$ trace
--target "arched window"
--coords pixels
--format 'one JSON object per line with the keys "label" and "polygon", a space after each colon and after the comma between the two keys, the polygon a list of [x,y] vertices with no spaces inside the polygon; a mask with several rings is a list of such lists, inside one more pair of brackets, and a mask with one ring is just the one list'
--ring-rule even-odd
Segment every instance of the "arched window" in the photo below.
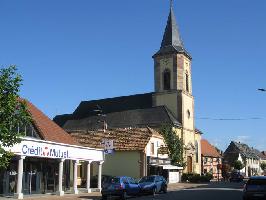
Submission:
{"label": "arched window", "polygon": [[171,74],[169,70],[167,69],[165,69],[163,73],[163,83],[164,85],[163,86],[164,90],[170,90],[171,76]]}
{"label": "arched window", "polygon": [[189,75],[187,71],[186,72],[185,76],[186,82],[186,91],[189,92]]}
{"label": "arched window", "polygon": [[196,163],[200,162],[199,161],[198,156],[199,158],[199,150],[198,143],[199,142],[195,141],[195,149],[196,153],[195,151],[196,157]]}

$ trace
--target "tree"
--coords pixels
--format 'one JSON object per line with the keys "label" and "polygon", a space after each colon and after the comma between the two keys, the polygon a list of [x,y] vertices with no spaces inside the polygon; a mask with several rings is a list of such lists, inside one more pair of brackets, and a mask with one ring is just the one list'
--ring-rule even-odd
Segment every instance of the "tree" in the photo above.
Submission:
{"label": "tree", "polygon": [[31,118],[27,110],[25,101],[19,98],[20,87],[22,84],[22,77],[17,72],[17,67],[12,65],[6,68],[0,69],[0,168],[6,168],[9,164],[10,160],[13,155],[11,152],[5,150],[5,148],[11,147],[15,144],[21,142],[21,133],[19,133],[17,129],[18,125],[25,124],[29,123]]}
{"label": "tree", "polygon": [[173,129],[171,125],[165,125],[161,127],[161,131],[160,131],[168,148],[170,156],[169,154],[172,164],[176,164],[182,167],[185,167],[186,163],[184,161],[183,152],[184,148],[184,144],[183,143],[182,138],[179,138]]}
{"label": "tree", "polygon": [[264,172],[266,169],[266,163],[264,162],[263,161],[260,165],[261,168]]}
{"label": "tree", "polygon": [[229,174],[230,170],[231,172],[231,168],[229,164],[225,163],[223,164],[222,165],[222,178],[223,176],[224,180],[228,180],[230,175]]}
{"label": "tree", "polygon": [[243,163],[239,160],[235,161],[233,166],[234,168],[235,169],[240,170],[244,168],[245,167]]}

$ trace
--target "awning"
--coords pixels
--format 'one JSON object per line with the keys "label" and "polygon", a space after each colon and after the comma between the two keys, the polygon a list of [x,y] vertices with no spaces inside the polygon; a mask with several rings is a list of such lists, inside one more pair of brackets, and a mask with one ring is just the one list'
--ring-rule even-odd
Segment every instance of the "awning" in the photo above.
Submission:
{"label": "awning", "polygon": [[152,166],[162,167],[164,169],[172,169],[183,170],[183,167],[176,166],[172,165],[154,165]]}

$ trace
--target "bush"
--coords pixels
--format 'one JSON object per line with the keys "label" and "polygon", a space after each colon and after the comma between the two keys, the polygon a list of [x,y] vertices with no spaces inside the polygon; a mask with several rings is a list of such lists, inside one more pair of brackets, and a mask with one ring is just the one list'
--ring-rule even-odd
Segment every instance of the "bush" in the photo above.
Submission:
{"label": "bush", "polygon": [[191,183],[197,183],[206,182],[210,182],[210,181],[213,177],[213,175],[209,173],[205,174],[207,175],[203,175],[192,173],[183,173],[181,178],[182,182],[187,182],[187,181]]}
{"label": "bush", "polygon": [[206,173],[205,175],[209,181],[212,179],[213,179],[213,174],[209,173]]}
{"label": "bush", "polygon": [[189,177],[189,180],[188,181],[192,183],[199,183],[201,180],[201,175],[199,174],[194,174],[193,176]]}
{"label": "bush", "polygon": [[190,180],[192,176],[196,175],[193,173],[183,173],[181,177],[181,181],[184,182],[186,182]]}

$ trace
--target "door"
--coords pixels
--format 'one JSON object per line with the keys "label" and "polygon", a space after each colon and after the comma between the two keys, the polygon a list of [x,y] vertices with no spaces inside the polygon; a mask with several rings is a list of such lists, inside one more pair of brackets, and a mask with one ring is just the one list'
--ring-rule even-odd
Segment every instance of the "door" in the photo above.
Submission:
{"label": "door", "polygon": [[192,173],[192,158],[193,157],[189,156],[187,158],[187,171],[188,173]]}

